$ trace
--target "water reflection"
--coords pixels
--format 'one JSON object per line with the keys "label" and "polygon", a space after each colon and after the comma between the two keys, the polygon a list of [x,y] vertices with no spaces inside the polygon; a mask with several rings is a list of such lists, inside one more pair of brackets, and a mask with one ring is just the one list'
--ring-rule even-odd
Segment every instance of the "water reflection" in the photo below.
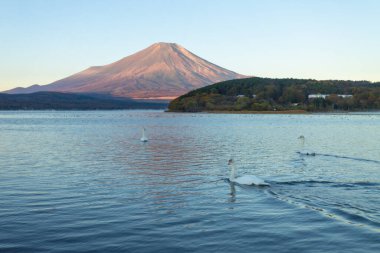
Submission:
{"label": "water reflection", "polygon": [[229,180],[230,192],[230,198],[229,196],[228,202],[233,203],[237,202],[236,201],[236,193],[235,184],[234,182],[230,182]]}

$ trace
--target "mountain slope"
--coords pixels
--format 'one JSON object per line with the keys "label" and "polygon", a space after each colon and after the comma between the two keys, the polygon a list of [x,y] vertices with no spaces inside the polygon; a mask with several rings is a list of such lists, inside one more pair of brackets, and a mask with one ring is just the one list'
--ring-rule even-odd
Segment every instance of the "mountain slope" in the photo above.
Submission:
{"label": "mountain slope", "polygon": [[190,52],[178,44],[172,43],[157,43],[132,55],[110,64],[102,66],[91,67],[83,71],[68,77],[44,86],[34,86],[22,89],[18,88],[9,91],[6,93],[27,93],[39,91],[54,91],[79,93],[88,92],[104,93],[116,96],[135,98],[147,98],[176,97],[190,91],[216,82],[244,77],[244,76],[220,67],[205,60]]}

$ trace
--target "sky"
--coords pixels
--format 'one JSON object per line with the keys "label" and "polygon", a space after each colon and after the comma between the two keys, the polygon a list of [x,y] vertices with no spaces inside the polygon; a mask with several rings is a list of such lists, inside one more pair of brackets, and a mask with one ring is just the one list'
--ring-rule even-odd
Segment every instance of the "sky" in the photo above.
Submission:
{"label": "sky", "polygon": [[47,84],[83,70],[89,67],[108,64],[141,50],[157,42],[170,42],[177,43],[206,60],[241,74],[277,78],[309,78],[321,80],[330,79],[380,81],[380,1],[374,0],[167,0],[0,0],[0,90],[6,90],[18,86],[25,87],[35,84]]}

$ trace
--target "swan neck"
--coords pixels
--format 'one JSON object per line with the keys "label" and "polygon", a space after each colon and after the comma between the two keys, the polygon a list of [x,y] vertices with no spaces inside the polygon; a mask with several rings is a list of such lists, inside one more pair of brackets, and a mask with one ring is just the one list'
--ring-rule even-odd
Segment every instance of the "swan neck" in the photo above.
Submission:
{"label": "swan neck", "polygon": [[231,169],[230,176],[229,180],[232,181],[234,181],[235,177],[236,170],[234,165],[232,164],[230,165]]}

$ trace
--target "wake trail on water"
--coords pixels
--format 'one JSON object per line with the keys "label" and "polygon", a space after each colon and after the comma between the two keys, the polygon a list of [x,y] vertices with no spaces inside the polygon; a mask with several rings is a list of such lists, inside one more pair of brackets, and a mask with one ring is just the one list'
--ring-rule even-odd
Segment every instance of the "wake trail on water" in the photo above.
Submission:
{"label": "wake trail on water", "polygon": [[[280,201],[288,203],[296,207],[312,210],[320,213],[324,216],[348,224],[369,229],[376,232],[380,232],[380,221],[377,217],[376,211],[367,206],[363,207],[359,204],[351,204],[347,202],[343,203],[341,199],[334,197],[328,196],[328,198],[323,197],[326,192],[320,194],[318,190],[326,190],[336,192],[333,189],[344,191],[350,190],[379,191],[380,194],[380,182],[359,181],[345,182],[341,182],[322,180],[312,180],[276,181],[267,180],[270,185],[266,187],[248,186],[240,186],[240,188],[247,189],[254,188],[267,193],[271,196]],[[222,180],[230,185],[231,183],[228,178],[223,178],[216,181]],[[315,191],[310,191],[310,189],[318,189]]]}
{"label": "wake trail on water", "polygon": [[332,154],[318,153],[312,152],[308,152],[298,151],[297,153],[301,155],[302,156],[318,156],[331,157],[341,159],[345,159],[357,161],[364,162],[368,162],[378,164],[380,164],[380,161],[376,160],[369,159],[363,158],[354,157],[344,156]]}
{"label": "wake trail on water", "polygon": [[[329,181],[307,180],[299,180],[300,181],[270,182],[272,187],[267,189],[267,193],[277,199],[298,207],[313,210],[321,213],[325,216],[351,225],[355,225],[359,227],[365,227],[376,232],[380,232],[380,221],[376,217],[376,210],[353,205],[348,203],[343,203],[338,199],[324,198],[323,195],[319,195],[315,192],[309,194],[305,194],[306,188],[313,187],[343,188],[344,191],[350,189],[367,190],[380,191],[380,182],[337,182]],[[304,192],[303,196],[300,192]],[[375,213],[375,216],[370,216]]]}
{"label": "wake trail on water", "polygon": [[339,182],[319,180],[296,180],[294,181],[275,182],[271,182],[272,184],[279,185],[319,185],[317,184],[322,185],[322,184],[331,186],[332,187],[347,187],[366,186],[380,186],[380,182],[359,181],[355,182]]}
{"label": "wake trail on water", "polygon": [[[317,180],[310,179],[306,180],[274,181],[266,180],[271,186],[260,189],[268,193],[274,198],[300,208],[304,208],[319,212],[324,216],[344,223],[360,227],[364,227],[376,232],[380,232],[380,217],[376,209],[378,205],[375,196],[378,192],[380,195],[380,181],[376,180],[362,181],[352,178],[352,180]],[[303,161],[305,157],[310,157],[310,159],[328,157],[338,159],[344,159],[364,163],[380,164],[379,160],[368,159],[364,158],[322,153],[316,153],[308,151],[297,151]],[[369,192],[371,193],[370,197],[373,200],[366,200]],[[228,178],[223,180],[229,182]],[[254,187],[258,189],[261,187]]]}

